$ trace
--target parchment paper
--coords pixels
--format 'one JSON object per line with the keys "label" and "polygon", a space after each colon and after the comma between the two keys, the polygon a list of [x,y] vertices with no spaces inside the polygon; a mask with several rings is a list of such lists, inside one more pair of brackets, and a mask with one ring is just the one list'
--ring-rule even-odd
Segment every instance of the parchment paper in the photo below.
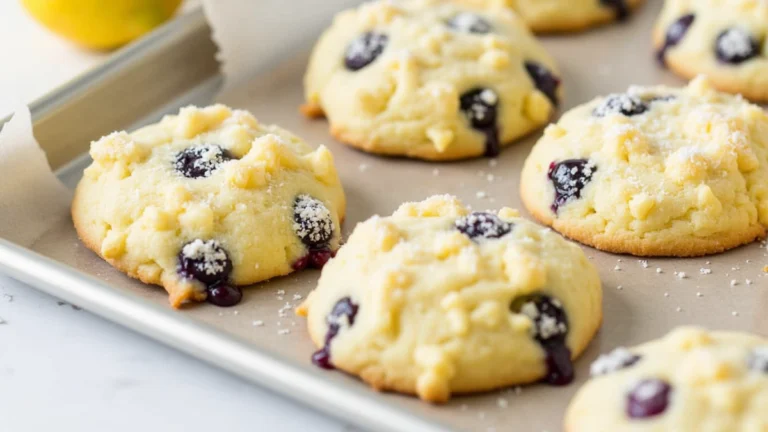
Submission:
{"label": "parchment paper", "polygon": [[[577,382],[565,388],[536,385],[467,397],[457,397],[444,406],[428,405],[410,397],[381,393],[380,400],[431,419],[450,429],[473,431],[561,431],[562,416],[571,397],[587,378],[589,365],[598,354],[619,346],[630,346],[661,336],[677,325],[692,324],[721,329],[748,331],[768,335],[768,315],[762,313],[768,297],[767,280],[762,270],[768,262],[766,250],[756,243],[721,255],[697,259],[652,259],[641,261],[632,257],[607,254],[585,247],[585,251],[599,268],[605,293],[603,327],[582,358],[577,361]],[[317,145],[326,143],[334,153],[348,196],[349,209],[344,231],[346,236],[357,223],[375,214],[389,214],[404,200],[419,200],[436,193],[453,193],[477,209],[509,206],[523,209],[518,192],[520,168],[539,133],[504,151],[496,162],[482,159],[458,163],[438,164],[370,156],[332,141],[324,121],[308,121],[298,114],[297,108],[302,102],[301,80],[308,53],[306,49],[267,72],[248,72],[249,62],[227,62],[223,68],[233,80],[218,100],[236,107],[250,109],[261,121],[280,124]],[[629,23],[597,29],[583,34],[544,38],[544,43],[560,62],[567,91],[563,111],[600,94],[624,90],[628,85],[662,83],[682,86],[683,82],[655,65],[650,45],[650,29],[662,1],[650,1]],[[363,387],[355,378],[314,368],[309,359],[314,349],[306,333],[304,320],[294,316],[293,309],[315,285],[319,273],[307,271],[247,288],[243,302],[233,309],[220,309],[207,305],[196,305],[179,311],[240,337],[295,364],[328,378],[329,385]],[[145,286],[120,274],[80,245],[69,220],[53,225],[31,248],[158,304],[167,304],[166,294],[158,288]],[[274,39],[234,36],[228,32],[242,32],[242,13],[249,0],[231,0],[220,3],[208,2],[218,41],[224,45],[222,59],[241,58],[264,43],[278,43]],[[265,53],[285,60],[278,51],[269,48]],[[317,14],[316,20],[327,22],[329,17]],[[229,40],[239,40],[237,47],[227,46]],[[226,17],[237,11],[235,24]]]}

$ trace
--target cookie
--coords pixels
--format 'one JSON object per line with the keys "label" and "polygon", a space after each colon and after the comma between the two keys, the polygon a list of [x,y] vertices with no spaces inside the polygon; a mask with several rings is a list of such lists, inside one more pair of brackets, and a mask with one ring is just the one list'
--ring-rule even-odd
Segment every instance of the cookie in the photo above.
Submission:
{"label": "cookie", "polygon": [[565,419],[566,432],[641,431],[709,432],[760,431],[768,430],[768,356],[768,340],[747,333],[711,332],[697,328],[678,328],[661,339],[630,349],[619,348],[599,358],[592,366],[592,379],[580,389],[568,408]]}
{"label": "cookie", "polygon": [[560,80],[555,63],[516,15],[502,6],[476,6],[473,0],[408,0],[398,3],[380,0],[340,13],[318,42],[313,52],[305,79],[306,103],[301,110],[309,116],[327,116],[333,135],[340,141],[371,153],[435,160],[451,160],[482,156],[497,156],[503,147],[545,124],[552,115],[561,96]]}
{"label": "cookie", "polygon": [[768,101],[768,48],[765,43],[768,32],[768,2],[757,0],[667,0],[654,29],[653,37],[659,60],[680,76],[690,79],[699,74],[706,74],[715,87],[723,91],[740,94],[757,101]]}
{"label": "cookie", "polygon": [[527,159],[522,172],[521,193],[525,205],[538,220],[571,238],[605,251],[643,256],[697,256],[722,252],[764,236],[768,218],[768,117],[760,107],[750,104],[739,97],[717,92],[701,77],[684,88],[652,87],[632,87],[625,93],[598,98],[565,114],[558,123],[547,128]]}
{"label": "cookie", "polygon": [[471,212],[452,196],[435,196],[419,203],[405,203],[391,217],[374,217],[358,225],[338,255],[324,268],[318,285],[298,311],[308,318],[309,334],[319,349],[311,359],[322,368],[337,368],[360,377],[376,389],[415,394],[425,401],[443,402],[456,393],[470,393],[543,380],[555,385],[565,385],[573,379],[572,359],[581,354],[600,326],[602,290],[598,274],[579,247],[549,230],[520,218],[514,210]]}
{"label": "cookie", "polygon": [[622,21],[628,19],[631,13],[642,4],[644,0],[506,0],[510,5],[530,27],[534,32],[553,32],[578,31],[617,20]]}
{"label": "cookie", "polygon": [[286,274],[307,266],[321,267],[339,247],[340,226],[345,210],[345,198],[330,152],[324,147],[313,150],[299,138],[280,128],[261,124],[249,113],[216,105],[205,108],[187,107],[176,116],[166,116],[161,122],[130,133],[116,132],[92,143],[90,152],[93,162],[86,170],[77,188],[72,207],[72,215],[77,232],[85,245],[121,271],[148,284],[156,284],[165,287],[174,308],[188,301],[207,301],[222,306],[237,304],[242,296],[239,287]]}

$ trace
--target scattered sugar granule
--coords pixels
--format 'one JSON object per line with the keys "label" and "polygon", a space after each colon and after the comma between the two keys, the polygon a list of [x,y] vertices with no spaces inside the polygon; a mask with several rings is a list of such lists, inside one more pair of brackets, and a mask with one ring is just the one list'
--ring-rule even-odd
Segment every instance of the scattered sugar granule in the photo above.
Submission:
{"label": "scattered sugar granule", "polygon": [[700,274],[704,275],[708,275],[712,273],[712,270],[708,268],[700,268]]}
{"label": "scattered sugar granule", "polygon": [[235,310],[234,312],[233,310],[233,315],[239,315],[239,311]]}
{"label": "scattered sugar granule", "polygon": [[649,267],[649,264],[647,260],[638,260],[638,261],[644,269]]}
{"label": "scattered sugar granule", "polygon": [[9,302],[13,302],[14,298],[12,295],[8,294],[3,294],[3,298],[4,298],[6,302],[11,303]]}
{"label": "scattered sugar granule", "polygon": [[707,262],[704,264],[709,265],[711,264],[711,261],[705,261]]}
{"label": "scattered sugar granule", "polygon": [[746,279],[745,282],[747,285],[752,285],[753,283],[753,281],[749,279]]}
{"label": "scattered sugar granule", "polygon": [[495,179],[495,176],[492,174],[488,174],[486,177],[487,181],[493,183]]}
{"label": "scattered sugar granule", "polygon": [[255,320],[251,322],[254,327],[259,327],[264,326],[264,322],[261,320]]}
{"label": "scattered sugar granule", "polygon": [[281,289],[280,289],[276,291],[276,295],[283,295],[285,294],[285,290]]}
{"label": "scattered sugar granule", "polygon": [[732,313],[732,317],[733,315],[734,317],[739,315],[739,314],[737,311],[733,311]]}
{"label": "scattered sugar granule", "polygon": [[514,391],[516,395],[520,395],[522,392],[522,387],[520,386],[516,386],[514,389]]}
{"label": "scattered sugar granule", "polygon": [[621,271],[621,267],[617,264],[614,268],[613,270],[616,271]]}
{"label": "scattered sugar granule", "polygon": [[677,275],[679,279],[685,279],[687,278],[687,274],[684,272],[679,272]]}
{"label": "scattered sugar granule", "polygon": [[700,292],[698,292],[696,293],[697,297],[703,297],[703,294]]}
{"label": "scattered sugar granule", "polygon": [[682,311],[682,307],[677,307],[676,310],[677,312],[681,312]]}
{"label": "scattered sugar granule", "polygon": [[618,290],[622,290],[623,288],[623,286],[621,285],[619,285],[615,288]]}
{"label": "scattered sugar granule", "polygon": [[663,273],[663,270],[659,267],[657,268],[656,269],[656,273],[659,274]]}
{"label": "scattered sugar granule", "polygon": [[731,280],[730,282],[730,286],[733,287],[737,286],[740,283],[736,280]]}
{"label": "scattered sugar granule", "polygon": [[664,295],[664,297],[669,297],[669,293],[667,292],[665,292]]}
{"label": "scattered sugar granule", "polygon": [[369,168],[369,166],[367,164],[361,163],[358,168],[360,172],[366,172]]}
{"label": "scattered sugar granule", "polygon": [[482,191],[478,191],[476,194],[476,197],[480,199],[483,199],[487,197],[488,196],[486,192]]}
{"label": "scattered sugar granule", "polygon": [[293,300],[301,300],[303,298],[301,294],[294,294],[293,296]]}
{"label": "scattered sugar granule", "polygon": [[491,167],[492,168],[497,166],[498,164],[498,160],[496,159],[490,159],[488,163],[489,167]]}
{"label": "scattered sugar granule", "polygon": [[440,174],[440,173],[439,169],[435,168],[434,170],[433,168],[432,175],[435,176],[439,176]]}
{"label": "scattered sugar granule", "polygon": [[507,399],[503,398],[498,398],[497,400],[497,404],[499,407],[500,408],[504,409],[508,407],[509,403]]}
{"label": "scattered sugar granule", "polygon": [[286,335],[290,333],[290,329],[284,328],[286,329],[281,329],[277,330],[277,334],[280,335]]}

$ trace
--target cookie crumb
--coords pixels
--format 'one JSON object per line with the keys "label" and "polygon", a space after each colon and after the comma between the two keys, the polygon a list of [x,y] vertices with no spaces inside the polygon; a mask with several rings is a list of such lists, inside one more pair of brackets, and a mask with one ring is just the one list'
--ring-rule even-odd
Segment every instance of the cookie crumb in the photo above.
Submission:
{"label": "cookie crumb", "polygon": [[731,287],[735,287],[735,286],[739,285],[739,283],[736,279],[730,281],[730,285]]}
{"label": "cookie crumb", "polygon": [[476,197],[480,199],[482,199],[487,198],[488,194],[486,192],[482,191],[478,191],[476,194]]}
{"label": "cookie crumb", "polygon": [[613,270],[616,271],[621,271],[621,269],[619,265],[617,264],[614,268]]}
{"label": "cookie crumb", "polygon": [[286,335],[290,333],[290,329],[286,329],[288,328],[284,329],[281,329],[277,330],[277,334],[280,335]]}
{"label": "cookie crumb", "polygon": [[261,320],[255,320],[251,322],[254,327],[259,327],[264,326],[264,322]]}
{"label": "cookie crumb", "polygon": [[648,268],[649,266],[649,264],[647,260],[638,260],[638,261],[643,268]]}
{"label": "cookie crumb", "polygon": [[753,283],[753,281],[749,279],[746,279],[745,282],[747,285],[752,285]]}
{"label": "cookie crumb", "polygon": [[685,279],[687,278],[687,274],[684,272],[676,272],[677,277],[680,279]]}
{"label": "cookie crumb", "polygon": [[700,268],[700,274],[704,275],[708,275],[712,273],[712,270],[708,268]]}

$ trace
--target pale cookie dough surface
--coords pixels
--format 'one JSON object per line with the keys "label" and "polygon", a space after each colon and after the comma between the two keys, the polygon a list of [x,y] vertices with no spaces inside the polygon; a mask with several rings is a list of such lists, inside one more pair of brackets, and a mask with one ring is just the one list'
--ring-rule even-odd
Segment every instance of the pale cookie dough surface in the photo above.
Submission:
{"label": "pale cookie dough surface", "polygon": [[325,114],[329,120],[332,134],[341,141],[369,152],[434,160],[447,160],[497,154],[501,147],[508,144],[545,124],[551,116],[562,93],[555,63],[518,17],[502,5],[472,5],[473,0],[407,0],[402,2],[377,1],[340,13],[315,46],[305,78],[306,105],[302,108],[306,114],[314,116]]}
{"label": "pale cookie dough surface", "polygon": [[537,219],[571,238],[606,251],[646,256],[695,256],[721,252],[764,236],[768,217],[768,117],[760,107],[750,104],[739,97],[717,92],[703,79],[696,79],[687,88],[631,87],[627,93],[598,98],[565,114],[557,124],[549,126],[526,160],[522,173],[521,194],[525,205]]}
{"label": "pale cookie dough surface", "polygon": [[548,32],[577,31],[616,20],[626,20],[633,10],[641,5],[644,0],[505,0],[535,32]]}
{"label": "pale cookie dough surface", "polygon": [[582,387],[571,403],[566,414],[565,427],[567,432],[673,431],[678,432],[762,432],[768,429],[768,339],[744,333],[710,332],[702,329],[683,327],[675,330],[663,338],[631,349],[618,349],[601,357],[592,366],[593,378]]}
{"label": "pale cookie dough surface", "polygon": [[321,251],[328,256],[339,247],[341,221],[345,210],[345,198],[330,152],[324,147],[313,150],[299,138],[277,127],[260,124],[250,113],[216,105],[205,108],[187,107],[176,116],[167,116],[160,122],[131,133],[117,132],[92,143],[90,152],[93,162],[85,171],[72,204],[72,214],[77,231],[85,245],[123,272],[146,283],[162,285],[168,292],[171,304],[177,307],[188,300],[205,300],[213,285],[240,286],[287,274]]}
{"label": "pale cookie dough surface", "polygon": [[768,29],[768,2],[761,0],[667,0],[656,25],[653,36],[660,60],[679,75],[690,79],[699,74],[706,74],[717,88],[732,93],[738,93],[756,101],[768,101]]}
{"label": "pale cookie dough surface", "polygon": [[321,348],[312,359],[318,366],[335,367],[358,376],[377,389],[414,394],[427,401],[446,401],[453,393],[471,393],[542,380],[563,385],[572,379],[571,359],[581,354],[600,326],[602,314],[602,291],[598,273],[577,245],[568,242],[554,232],[518,217],[516,212],[506,208],[497,213],[472,213],[452,196],[436,196],[419,203],[405,203],[390,217],[374,217],[358,225],[346,244],[324,269],[318,285],[298,312],[307,315],[310,334],[315,344]]}

